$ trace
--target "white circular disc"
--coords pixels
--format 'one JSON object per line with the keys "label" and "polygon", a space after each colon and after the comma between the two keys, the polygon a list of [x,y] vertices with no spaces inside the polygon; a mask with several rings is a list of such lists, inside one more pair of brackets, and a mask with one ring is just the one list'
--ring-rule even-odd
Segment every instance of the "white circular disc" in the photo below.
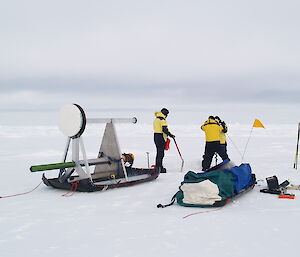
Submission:
{"label": "white circular disc", "polygon": [[78,134],[84,125],[84,118],[82,113],[80,109],[76,105],[72,104],[68,104],[68,105],[63,106],[60,111],[59,124],[59,128],[63,134],[69,137],[72,137]]}

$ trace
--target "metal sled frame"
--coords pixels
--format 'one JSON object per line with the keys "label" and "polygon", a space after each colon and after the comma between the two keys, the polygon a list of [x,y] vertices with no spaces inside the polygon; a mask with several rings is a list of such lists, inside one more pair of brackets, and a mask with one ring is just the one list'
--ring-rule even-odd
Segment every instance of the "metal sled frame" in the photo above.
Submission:
{"label": "metal sled frame", "polygon": [[[73,104],[62,107],[59,126],[63,134],[67,136],[67,139],[63,156],[61,163],[33,166],[29,169],[33,172],[57,169],[60,170],[57,178],[47,179],[43,173],[43,180],[46,185],[63,189],[71,189],[75,183],[78,187],[78,191],[98,191],[110,188],[127,186],[151,180],[157,178],[159,174],[158,170],[149,168],[145,169],[126,167],[123,160],[116,132],[114,123],[119,122],[134,123],[138,122],[136,118],[100,119],[93,118],[87,119],[83,110],[79,105]],[[88,122],[96,124],[102,123],[106,123],[106,125],[97,158],[93,159],[88,159],[86,153],[82,135]],[[69,151],[71,145],[72,161],[66,162]],[[95,167],[93,174],[90,168],[93,164]]]}
{"label": "metal sled frame", "polygon": [[[114,124],[114,119],[110,119],[110,121],[106,123],[106,126],[97,159],[87,159],[87,157],[83,140],[81,136],[76,138],[68,137],[63,157],[63,162],[65,162],[67,157],[70,146],[72,143],[72,160],[75,164],[75,167],[71,167],[66,169],[61,169],[59,176],[59,181],[62,183],[67,181],[69,182],[73,182],[86,179],[95,180],[106,177],[107,178],[124,178],[125,181],[128,181],[128,177],[124,162],[122,158],[118,140]],[[94,173],[91,173],[90,166],[95,165]],[[82,154],[83,160],[80,160],[80,153]],[[79,176],[70,176],[75,173]],[[96,123],[94,119],[92,123]],[[102,120],[99,119],[99,124]],[[88,118],[86,122],[89,122]]]}

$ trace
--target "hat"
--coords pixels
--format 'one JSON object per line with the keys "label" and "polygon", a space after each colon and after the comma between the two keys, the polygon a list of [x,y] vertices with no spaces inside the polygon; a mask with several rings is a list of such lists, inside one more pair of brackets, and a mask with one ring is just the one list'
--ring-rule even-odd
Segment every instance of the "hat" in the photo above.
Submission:
{"label": "hat", "polygon": [[162,111],[161,112],[166,116],[169,114],[169,110],[165,108],[164,108],[160,110]]}
{"label": "hat", "polygon": [[211,115],[211,116],[208,117],[208,119],[212,119],[215,120],[215,117]]}

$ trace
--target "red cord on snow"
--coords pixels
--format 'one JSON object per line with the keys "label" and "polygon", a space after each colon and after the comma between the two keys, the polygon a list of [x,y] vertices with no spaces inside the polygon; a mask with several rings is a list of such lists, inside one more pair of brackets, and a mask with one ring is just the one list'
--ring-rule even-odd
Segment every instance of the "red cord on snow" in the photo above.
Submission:
{"label": "red cord on snow", "polygon": [[186,215],[187,216],[181,217],[184,218],[182,219],[187,218],[194,215],[204,213],[216,211],[218,211],[225,207],[225,204],[224,206],[214,209],[213,209],[202,211],[197,212]]}
{"label": "red cord on snow", "polygon": [[72,185],[69,191],[66,193],[60,196],[67,197],[71,197],[76,192],[79,182],[80,181],[75,181],[77,182],[72,183]]}
{"label": "red cord on snow", "polygon": [[0,198],[6,198],[18,196],[28,194],[32,192],[38,188],[42,183],[44,181],[41,181],[36,187],[29,191],[28,192],[20,193],[12,195],[4,196],[0,196]]}
{"label": "red cord on snow", "polygon": [[[71,196],[76,192],[79,182],[80,181],[75,181],[77,182],[72,183],[71,190],[66,193],[61,196],[67,197],[70,197]],[[14,195],[0,196],[0,198],[6,198],[19,196],[31,193],[32,192],[38,188],[43,182],[42,180],[36,187],[31,190],[27,192],[15,194]]]}

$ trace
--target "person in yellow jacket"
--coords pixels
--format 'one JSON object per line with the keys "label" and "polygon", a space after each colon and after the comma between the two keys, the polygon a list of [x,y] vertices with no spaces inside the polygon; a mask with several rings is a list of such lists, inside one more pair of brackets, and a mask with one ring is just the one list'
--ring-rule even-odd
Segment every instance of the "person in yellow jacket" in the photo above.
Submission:
{"label": "person in yellow jacket", "polygon": [[169,113],[169,112],[166,108],[162,108],[160,112],[155,112],[155,118],[153,123],[154,135],[154,142],[156,146],[157,153],[156,154],[156,167],[160,173],[166,173],[166,169],[164,168],[163,167],[163,161],[165,148],[168,136],[175,138],[175,134],[174,136],[168,129],[168,125],[166,119]]}
{"label": "person in yellow jacket", "polygon": [[223,127],[216,121],[214,116],[209,116],[208,118],[201,127],[201,128],[205,133],[206,138],[205,151],[203,157],[202,166],[202,170],[204,171],[210,168],[211,163],[214,155],[216,153],[224,160],[229,159],[227,153],[222,148],[220,144],[220,135],[223,130]]}

